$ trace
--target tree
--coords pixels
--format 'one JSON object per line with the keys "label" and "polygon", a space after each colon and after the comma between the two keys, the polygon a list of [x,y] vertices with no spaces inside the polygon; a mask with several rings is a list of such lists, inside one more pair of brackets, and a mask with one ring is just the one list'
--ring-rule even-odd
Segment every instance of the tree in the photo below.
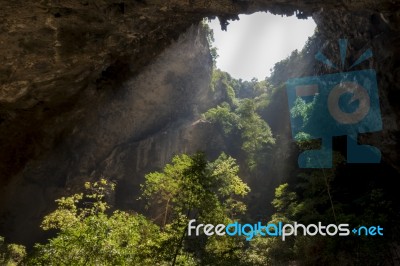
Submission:
{"label": "tree", "polygon": [[254,170],[260,160],[258,159],[264,160],[263,156],[260,156],[267,146],[275,143],[275,139],[269,126],[260,116],[257,112],[257,104],[255,100],[245,98],[245,99],[240,100],[234,109],[227,103],[225,102],[214,108],[209,109],[204,115],[204,116],[208,121],[219,124],[222,128],[225,134],[239,134],[242,141],[242,150],[247,154],[247,164],[250,170]]}
{"label": "tree", "polygon": [[246,152],[248,157],[247,160],[248,165],[251,170],[255,168],[257,164],[257,158],[260,152],[269,144],[275,144],[275,139],[269,126],[256,112],[256,106],[253,100],[248,99],[244,99],[238,108],[237,112],[240,117],[240,122],[241,134],[243,142],[242,145],[242,149]]}
{"label": "tree", "polygon": [[26,251],[24,246],[15,244],[6,244],[3,237],[0,237],[0,264],[3,265],[10,266],[19,265],[22,263],[26,256]]}
{"label": "tree", "polygon": [[[168,236],[163,243],[165,254],[174,265],[180,255],[187,254],[191,247],[196,246],[197,254],[201,254],[198,259],[205,260],[219,256],[215,253],[224,254],[235,248],[235,240],[224,237],[212,238],[204,244],[204,236],[190,239],[187,236],[187,224],[190,219],[196,219],[199,223],[224,224],[231,222],[234,217],[246,210],[245,205],[236,197],[243,197],[249,192],[249,188],[238,176],[239,167],[233,158],[223,154],[213,162],[207,162],[203,153],[197,153],[191,156],[186,155],[176,156],[172,159],[172,163],[165,166],[163,172],[156,172],[146,175],[146,180],[142,188],[144,197],[151,200],[150,204],[156,204],[164,210],[162,225]],[[206,245],[215,245],[215,241],[227,242],[216,252]]]}
{"label": "tree", "polygon": [[114,189],[114,185],[103,179],[98,182],[85,184],[87,193],[75,194],[69,197],[64,197],[57,200],[58,208],[44,218],[41,227],[45,230],[54,229],[58,231],[57,236],[49,240],[48,244],[35,244],[35,255],[30,259],[30,265],[151,265],[161,261],[156,252],[159,245],[159,238],[161,234],[158,227],[141,215],[128,213],[121,211],[114,211],[110,216],[105,212],[110,208],[104,198]]}
{"label": "tree", "polygon": [[239,117],[236,113],[232,112],[230,105],[225,102],[220,105],[214,108],[209,109],[204,115],[204,118],[213,123],[217,123],[220,124],[225,134],[229,134],[234,131],[238,131],[239,121]]}
{"label": "tree", "polygon": [[[294,237],[287,238],[284,242],[280,237],[263,236],[263,237],[258,236],[250,243],[250,247],[245,251],[244,260],[248,265],[290,265],[291,261],[295,260],[294,245],[295,241]],[[288,183],[286,183],[279,186],[275,189],[275,197],[271,204],[276,208],[276,212],[272,215],[270,223],[278,224],[278,222],[291,223],[295,218],[298,211],[299,205],[297,202],[297,196],[295,192],[290,191]]]}

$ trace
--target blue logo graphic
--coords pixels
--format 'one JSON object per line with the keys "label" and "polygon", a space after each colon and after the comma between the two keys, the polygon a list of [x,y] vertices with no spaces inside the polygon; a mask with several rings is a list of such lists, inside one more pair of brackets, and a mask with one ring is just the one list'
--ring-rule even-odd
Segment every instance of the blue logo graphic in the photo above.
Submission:
{"label": "blue logo graphic", "polygon": [[[290,79],[286,83],[292,133],[293,138],[298,141],[304,140],[321,139],[321,148],[317,150],[306,150],[299,155],[298,162],[300,168],[332,168],[332,136],[347,136],[347,163],[379,163],[381,159],[381,154],[378,148],[368,145],[358,145],[357,138],[359,133],[375,132],[382,130],[382,124],[376,75],[373,69],[362,70],[315,76]],[[341,39],[339,43],[341,62],[341,69],[343,69],[346,56],[347,40]],[[334,69],[340,69],[320,52],[314,56],[317,60]],[[372,52],[369,48],[357,61],[350,66],[349,70],[372,56]]]}

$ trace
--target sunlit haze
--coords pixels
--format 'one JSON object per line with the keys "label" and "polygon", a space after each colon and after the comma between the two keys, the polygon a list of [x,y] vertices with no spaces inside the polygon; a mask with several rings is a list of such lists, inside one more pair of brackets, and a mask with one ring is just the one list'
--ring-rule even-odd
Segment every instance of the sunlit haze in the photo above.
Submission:
{"label": "sunlit haze", "polygon": [[228,72],[232,76],[239,79],[250,80],[254,77],[261,80],[270,75],[270,70],[275,63],[287,57],[295,49],[301,50],[309,36],[313,35],[316,25],[314,21],[310,18],[306,20],[298,19],[294,16],[288,17],[284,17],[273,15],[269,13],[258,12],[251,15],[240,15],[240,21],[231,21],[226,31],[222,31],[218,18],[208,23],[213,30],[215,41],[214,45],[218,50],[217,67],[224,71]]}

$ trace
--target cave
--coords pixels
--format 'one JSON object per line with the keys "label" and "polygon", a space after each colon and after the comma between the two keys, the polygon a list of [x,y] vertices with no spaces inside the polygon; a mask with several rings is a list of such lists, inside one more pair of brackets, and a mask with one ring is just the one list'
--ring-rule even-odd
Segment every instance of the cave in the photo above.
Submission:
{"label": "cave", "polygon": [[[395,1],[327,1],[255,0],[125,1],[121,0],[103,1],[78,0],[64,1],[13,1],[1,4],[0,48],[3,59],[0,68],[0,233],[9,241],[31,246],[36,242],[44,241],[50,236],[39,229],[42,217],[56,208],[54,200],[79,190],[84,182],[107,176],[118,184],[113,203],[117,208],[143,211],[143,206],[137,206],[136,200],[144,174],[163,167],[177,151],[192,152],[207,147],[207,154],[214,159],[220,149],[229,149],[215,129],[194,119],[201,113],[221,102],[224,95],[212,94],[208,89],[213,64],[205,34],[198,25],[204,19],[219,18],[222,27],[229,31],[229,21],[238,19],[238,15],[264,12],[301,19],[312,17],[318,28],[318,47],[331,59],[339,54],[338,40],[346,38],[352,55],[361,55],[368,47],[374,51],[374,59],[364,62],[361,67],[373,67],[377,74],[383,131],[361,136],[359,141],[378,147],[382,154],[383,168],[353,168],[337,182],[343,184],[353,176],[357,176],[351,186],[356,185],[364,172],[376,175],[388,172],[388,176],[379,180],[387,187],[395,188],[400,169],[399,147],[400,48],[400,4]],[[280,111],[281,122],[270,121],[271,129],[290,138],[289,117],[285,95],[278,95],[276,106],[270,112]],[[284,78],[331,73],[323,64],[317,64],[312,57],[309,61],[285,72]],[[279,165],[275,172],[287,177],[296,165],[296,159],[293,154],[284,157],[289,167]],[[279,150],[284,155],[295,144],[285,142],[286,150]],[[271,185],[256,178],[249,183]],[[274,185],[284,180],[278,177]],[[342,145],[342,140],[338,139],[336,145]],[[350,193],[345,191],[343,197]]]}

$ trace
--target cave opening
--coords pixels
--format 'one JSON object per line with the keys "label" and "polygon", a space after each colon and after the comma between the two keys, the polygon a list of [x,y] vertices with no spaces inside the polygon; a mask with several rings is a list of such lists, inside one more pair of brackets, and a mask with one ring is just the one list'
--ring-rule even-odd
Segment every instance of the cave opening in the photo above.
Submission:
{"label": "cave opening", "polygon": [[270,75],[275,63],[285,59],[295,50],[300,51],[316,30],[316,24],[312,18],[300,19],[295,16],[283,16],[262,12],[257,12],[250,15],[238,15],[239,20],[229,21],[226,31],[219,19],[209,20],[208,26],[212,29],[214,40],[213,45],[217,50],[216,67],[227,72],[234,78],[250,81],[253,78],[263,80]]}

